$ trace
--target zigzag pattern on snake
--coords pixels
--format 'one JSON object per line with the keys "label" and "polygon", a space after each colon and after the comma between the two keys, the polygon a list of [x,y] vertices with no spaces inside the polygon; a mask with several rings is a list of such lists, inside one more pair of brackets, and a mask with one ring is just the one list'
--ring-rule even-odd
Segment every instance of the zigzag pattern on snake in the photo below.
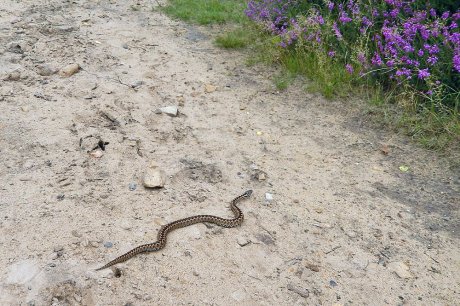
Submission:
{"label": "zigzag pattern on snake", "polygon": [[241,210],[236,205],[239,201],[250,197],[253,190],[249,190],[241,195],[233,199],[230,207],[235,216],[232,220],[210,215],[202,215],[192,216],[172,222],[159,229],[156,242],[147,244],[141,245],[118,257],[96,270],[96,271],[104,269],[127,260],[137,255],[142,253],[159,251],[165,247],[168,233],[176,229],[186,227],[194,224],[207,222],[208,223],[213,223],[223,227],[230,228],[238,226],[243,222],[244,216]]}

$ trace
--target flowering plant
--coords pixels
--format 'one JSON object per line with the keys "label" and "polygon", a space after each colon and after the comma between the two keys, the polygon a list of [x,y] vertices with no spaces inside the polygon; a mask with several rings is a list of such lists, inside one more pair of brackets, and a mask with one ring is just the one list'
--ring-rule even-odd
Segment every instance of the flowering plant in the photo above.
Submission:
{"label": "flowering plant", "polygon": [[326,57],[338,65],[343,65],[344,71],[357,78],[368,78],[376,81],[385,87],[399,87],[416,95],[421,100],[435,102],[440,106],[459,112],[460,102],[460,10],[440,12],[429,6],[422,6],[415,0],[370,0],[366,1],[352,0],[341,1],[323,0],[250,0],[246,12],[248,17],[260,24],[268,31],[279,38],[279,46],[288,50],[299,49],[316,54],[320,57]]}

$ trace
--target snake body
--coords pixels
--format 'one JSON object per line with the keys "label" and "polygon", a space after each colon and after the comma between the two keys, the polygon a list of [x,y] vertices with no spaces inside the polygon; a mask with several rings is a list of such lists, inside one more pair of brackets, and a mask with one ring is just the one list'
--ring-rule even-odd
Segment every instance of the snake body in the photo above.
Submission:
{"label": "snake body", "polygon": [[116,264],[127,261],[129,259],[137,255],[142,253],[159,251],[165,247],[168,233],[174,230],[199,223],[213,223],[226,228],[230,228],[238,226],[243,222],[244,216],[241,210],[236,205],[238,202],[251,196],[253,190],[249,190],[241,195],[233,199],[230,207],[235,216],[232,220],[210,215],[197,215],[174,221],[161,227],[157,235],[157,242],[141,245],[118,257],[96,270],[96,271],[104,269]]}

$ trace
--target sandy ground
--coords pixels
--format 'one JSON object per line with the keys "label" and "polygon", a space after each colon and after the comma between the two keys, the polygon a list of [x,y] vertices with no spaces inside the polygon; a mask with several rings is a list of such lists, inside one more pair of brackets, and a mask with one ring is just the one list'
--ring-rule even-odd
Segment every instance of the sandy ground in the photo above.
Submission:
{"label": "sandy ground", "polygon": [[[409,140],[369,127],[364,117],[346,108],[347,103],[327,101],[293,86],[281,94],[274,87],[267,67],[245,67],[245,54],[214,48],[208,30],[176,22],[151,9],[157,1],[60,1],[2,0],[0,6],[0,305],[404,305],[456,305],[460,299],[459,196],[460,177],[446,161],[411,144]],[[255,190],[252,198],[239,204],[247,217],[241,227],[228,229],[202,224],[178,230],[170,234],[167,247],[158,253],[140,255],[112,269],[93,270],[138,245],[154,241],[160,225],[195,214],[212,214],[230,218],[229,201],[249,188]],[[167,174],[164,189],[148,189],[142,186],[143,174],[153,160]],[[82,69],[67,78],[53,72],[75,62]],[[173,117],[155,112],[156,108],[177,105],[180,115]],[[99,141],[108,142],[100,157],[88,153]],[[268,192],[274,200],[265,200]]]}

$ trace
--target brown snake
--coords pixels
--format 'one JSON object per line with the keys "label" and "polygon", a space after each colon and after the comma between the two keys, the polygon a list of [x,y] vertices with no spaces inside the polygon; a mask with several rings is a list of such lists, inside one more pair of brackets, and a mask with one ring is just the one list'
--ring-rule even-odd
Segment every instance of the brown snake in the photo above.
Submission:
{"label": "brown snake", "polygon": [[141,245],[118,257],[96,270],[96,271],[104,269],[116,264],[123,262],[137,255],[142,253],[159,251],[165,247],[168,233],[176,229],[185,227],[199,223],[213,223],[223,227],[230,228],[238,226],[243,222],[244,216],[241,210],[236,205],[239,201],[250,197],[253,190],[249,190],[231,201],[231,209],[235,216],[235,218],[231,219],[220,218],[220,217],[209,215],[201,215],[193,216],[178,220],[165,225],[166,226],[161,227],[157,235],[157,242]]}

